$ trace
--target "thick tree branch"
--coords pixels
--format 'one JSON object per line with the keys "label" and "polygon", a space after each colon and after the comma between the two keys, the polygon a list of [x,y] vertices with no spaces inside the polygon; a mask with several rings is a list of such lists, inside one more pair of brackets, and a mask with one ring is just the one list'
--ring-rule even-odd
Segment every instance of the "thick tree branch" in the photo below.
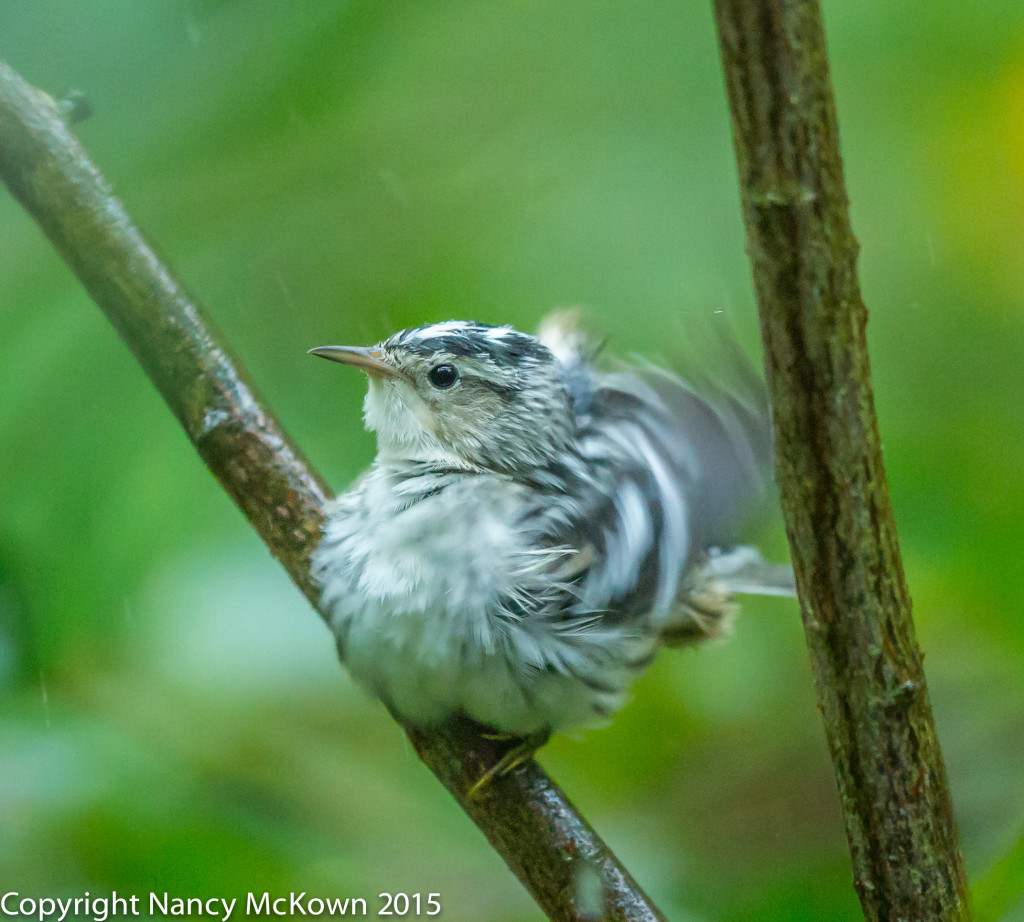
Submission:
{"label": "thick tree branch", "polygon": [[[316,606],[320,590],[309,575],[309,557],[320,536],[326,488],[261,401],[200,310],[150,248],[63,121],[61,107],[0,62],[0,176],[15,197],[35,219],[125,340],[184,428],[202,458],[309,600]],[[586,909],[576,907],[578,875],[598,871],[605,889],[605,919],[638,922],[664,918],[598,836],[535,761],[493,783],[479,800],[469,801],[465,792],[498,755],[496,743],[484,739],[469,722],[455,722],[438,731],[404,727],[421,758],[455,797],[552,920],[582,920]]]}
{"label": "thick tree branch", "polygon": [[934,725],[901,562],[877,428],[865,336],[866,315],[856,275],[857,244],[849,222],[836,116],[818,0],[713,0],[731,110],[746,229],[774,409],[778,479],[802,607],[802,615],[844,813],[858,895],[866,919],[948,920],[968,918],[967,888],[944,766]]}

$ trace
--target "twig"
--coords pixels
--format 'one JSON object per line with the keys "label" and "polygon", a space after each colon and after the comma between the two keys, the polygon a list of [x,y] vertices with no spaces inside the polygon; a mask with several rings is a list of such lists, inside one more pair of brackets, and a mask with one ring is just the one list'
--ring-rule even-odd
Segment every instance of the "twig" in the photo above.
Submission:
{"label": "twig", "polygon": [[774,409],[778,478],[812,664],[840,793],[858,896],[866,919],[949,920],[969,917],[967,888],[946,775],[933,720],[901,562],[877,428],[865,336],[866,315],[856,274],[857,243],[851,230],[820,8],[818,0],[713,0],[731,110],[746,229]]}
{"label": "twig", "polygon": [[[309,575],[309,557],[319,538],[327,489],[263,404],[200,310],[150,248],[64,122],[60,105],[0,63],[0,178],[35,219],[134,352],[205,462],[308,599],[316,606],[320,591]],[[495,743],[482,738],[474,725],[464,721],[431,731],[404,727],[421,758],[455,797],[552,920],[584,920],[589,906],[576,907],[579,875],[597,871],[605,889],[605,919],[630,922],[664,919],[610,850],[534,761],[495,782],[477,802],[467,799],[467,789],[496,758]]]}

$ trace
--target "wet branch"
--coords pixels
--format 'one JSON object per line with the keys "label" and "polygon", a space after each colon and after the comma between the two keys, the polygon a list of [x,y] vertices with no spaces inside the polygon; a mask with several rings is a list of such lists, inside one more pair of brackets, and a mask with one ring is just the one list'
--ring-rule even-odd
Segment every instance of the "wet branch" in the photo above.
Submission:
{"label": "wet branch", "polygon": [[817,0],[713,0],[731,113],[746,230],[774,410],[778,481],[801,601],[802,616],[844,814],[856,889],[866,919],[968,919],[967,888],[947,779],[933,719],[902,566],[879,441],[865,337],[866,314],[856,274],[857,243],[851,229],[820,7]]}
{"label": "wet branch", "polygon": [[[309,601],[316,606],[320,590],[310,577],[309,560],[320,534],[328,490],[273,417],[198,306],[156,256],[66,125],[68,109],[28,84],[0,62],[0,178],[40,226],[124,339],[175,415],[202,458]],[[575,903],[577,876],[585,869],[597,869],[605,886],[606,919],[636,922],[664,919],[605,844],[534,761],[494,783],[477,802],[467,800],[467,788],[499,757],[498,744],[482,738],[470,722],[456,722],[436,732],[404,727],[419,755],[461,805],[552,920],[582,920]]]}

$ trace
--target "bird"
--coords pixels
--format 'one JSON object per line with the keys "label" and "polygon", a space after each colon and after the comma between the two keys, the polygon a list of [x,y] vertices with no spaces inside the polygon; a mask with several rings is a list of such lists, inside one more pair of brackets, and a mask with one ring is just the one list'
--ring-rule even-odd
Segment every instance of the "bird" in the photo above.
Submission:
{"label": "bird", "polygon": [[365,372],[364,425],[376,435],[377,457],[349,489],[329,502],[321,540],[313,553],[312,572],[322,589],[321,605],[350,674],[403,721],[429,727],[461,714],[516,745],[473,786],[473,794],[535,753],[551,734],[606,723],[625,704],[631,684],[662,649],[696,644],[726,633],[735,610],[733,594],[793,595],[793,572],[787,564],[768,564],[754,548],[734,543],[739,523],[765,490],[772,456],[768,405],[762,387],[747,387],[751,395],[706,380],[700,386],[650,363],[604,368],[599,344],[583,328],[577,311],[562,311],[544,320],[537,335],[473,321],[447,321],[403,329],[370,347],[320,346],[309,353]]}

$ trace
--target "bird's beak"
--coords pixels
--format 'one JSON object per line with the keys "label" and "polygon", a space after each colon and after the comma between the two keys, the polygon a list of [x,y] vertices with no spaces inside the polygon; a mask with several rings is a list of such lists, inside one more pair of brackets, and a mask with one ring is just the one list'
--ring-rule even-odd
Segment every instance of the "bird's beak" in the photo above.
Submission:
{"label": "bird's beak", "polygon": [[379,347],[354,347],[331,345],[310,349],[308,353],[339,363],[359,368],[374,377],[399,377],[400,373],[395,367],[386,361],[383,353]]}

